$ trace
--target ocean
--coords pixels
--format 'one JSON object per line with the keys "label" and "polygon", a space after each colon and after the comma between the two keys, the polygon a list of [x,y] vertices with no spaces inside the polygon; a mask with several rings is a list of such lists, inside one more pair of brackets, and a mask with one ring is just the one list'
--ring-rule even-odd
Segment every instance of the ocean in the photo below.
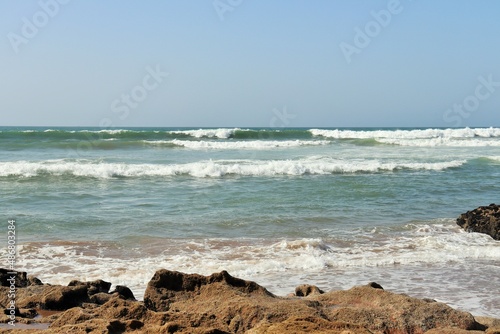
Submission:
{"label": "ocean", "polygon": [[[237,277],[255,281],[277,295],[288,295],[301,283],[314,284],[324,290],[345,289],[375,281],[388,290],[420,298],[431,298],[476,315],[500,317],[500,242],[482,234],[464,232],[454,223],[459,214],[483,205],[500,202],[500,128],[217,128],[130,128],[116,129],[53,127],[0,127],[0,196],[5,237],[7,241],[8,219],[16,220],[16,268],[52,284],[68,284],[71,279],[86,280],[104,279],[116,285],[127,285],[141,300],[147,284],[155,271],[162,268],[206,275],[224,270]],[[7,264],[7,245],[5,241],[0,254]]]}

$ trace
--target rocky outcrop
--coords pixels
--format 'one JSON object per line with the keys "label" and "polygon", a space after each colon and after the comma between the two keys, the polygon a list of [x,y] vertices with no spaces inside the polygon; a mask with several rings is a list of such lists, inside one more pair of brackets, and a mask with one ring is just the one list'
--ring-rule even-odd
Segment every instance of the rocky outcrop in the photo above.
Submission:
{"label": "rocky outcrop", "polygon": [[495,204],[491,204],[488,206],[482,206],[475,209],[462,214],[459,216],[456,222],[460,226],[465,230],[469,232],[475,232],[482,233],[490,235],[493,239],[500,240],[500,206]]}
{"label": "rocky outcrop", "polygon": [[10,287],[13,282],[15,287],[25,287],[31,284],[30,280],[28,279],[27,274],[26,272],[15,272],[15,274],[12,274],[12,271],[7,269],[1,268],[0,269],[0,286]]}
{"label": "rocky outcrop", "polygon": [[344,291],[332,291],[324,293],[317,286],[305,285],[297,287],[295,295],[288,297],[277,297],[256,283],[233,277],[225,271],[206,276],[159,269],[153,276],[147,287],[143,303],[128,295],[128,290],[122,287],[112,294],[108,293],[110,284],[104,281],[84,282],[74,281],[68,286],[33,285],[18,289],[20,295],[29,295],[24,290],[37,295],[38,300],[45,300],[40,306],[47,307],[48,296],[55,300],[70,295],[75,297],[73,302],[69,303],[69,296],[65,301],[68,309],[42,318],[41,322],[50,323],[49,331],[33,330],[20,330],[16,333],[153,333],[198,333],[202,334],[233,333],[330,333],[334,334],[363,333],[419,334],[424,333],[469,333],[473,330],[494,333],[499,320],[493,319],[482,319],[479,323],[470,313],[454,310],[446,305],[429,299],[423,300],[386,291],[378,284],[374,282]]}
{"label": "rocky outcrop", "polygon": [[196,274],[186,274],[175,271],[171,271],[162,269],[156,272],[148,284],[144,297],[144,302],[147,307],[155,311],[169,311],[170,305],[178,301],[182,301],[195,298],[203,292],[206,293],[215,286],[221,289],[239,295],[255,296],[259,295],[264,296],[275,297],[264,288],[253,282],[235,278],[225,271],[208,276],[204,276]]}
{"label": "rocky outcrop", "polygon": [[[19,277],[16,281],[15,301],[18,308],[34,309],[34,308],[63,311],[73,307],[81,306],[85,303],[90,303],[103,304],[110,299],[112,295],[116,294],[121,296],[122,298],[135,300],[129,289],[117,291],[116,290],[111,293],[108,292],[111,286],[111,283],[100,280],[90,282],[72,281],[66,286],[44,284],[36,278],[26,276],[26,273],[17,272]],[[11,289],[9,285],[2,282],[0,289],[0,305],[7,305],[11,299],[8,296]],[[119,291],[125,291],[126,295],[122,295]],[[3,270],[0,269],[0,276]]]}

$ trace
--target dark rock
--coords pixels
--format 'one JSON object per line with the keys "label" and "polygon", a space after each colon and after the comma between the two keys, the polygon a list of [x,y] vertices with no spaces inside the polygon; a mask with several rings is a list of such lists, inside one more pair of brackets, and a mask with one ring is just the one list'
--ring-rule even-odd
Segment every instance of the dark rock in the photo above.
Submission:
{"label": "dark rock", "polygon": [[375,282],[371,282],[367,284],[370,287],[377,289],[382,289],[383,291],[383,287],[379,284]]}
{"label": "dark rock", "polygon": [[117,285],[114,291],[110,292],[111,294],[116,293],[117,293],[125,299],[130,300],[136,300],[135,296],[134,296],[132,291],[127,287],[125,286]]}
{"label": "dark rock", "polygon": [[[14,311],[14,315],[17,317],[25,318],[29,318],[31,319],[37,316],[38,314],[36,310],[32,308],[27,308],[29,309],[15,307]],[[4,309],[4,314],[7,315],[12,315],[11,310],[7,309]]]}
{"label": "dark rock", "polygon": [[[0,268],[0,286],[3,286],[10,287],[12,281],[10,279],[14,278],[14,283],[17,288],[29,286],[29,282],[27,278],[27,273],[25,272],[17,272],[3,268]],[[15,274],[10,274],[11,272],[15,272]]]}
{"label": "dark rock", "polygon": [[112,320],[107,327],[107,331],[108,330],[110,334],[115,333],[117,333],[116,334],[125,332],[127,327],[126,324],[121,322],[117,320]]}
{"label": "dark rock", "polygon": [[56,286],[50,287],[49,291],[43,296],[41,302],[41,306],[43,309],[56,310],[64,310],[81,305],[81,304],[89,301],[89,297],[87,292],[89,288],[85,285],[78,285],[76,286]]}
{"label": "dark rock", "polygon": [[[15,307],[14,311],[14,315],[16,316],[20,316],[20,311],[18,307]],[[11,310],[7,309],[4,309],[4,314],[7,315],[11,314]]]}
{"label": "dark rock", "polygon": [[325,292],[317,287],[318,286],[312,285],[304,284],[295,288],[295,296],[305,297],[306,296],[319,294],[323,294]]}
{"label": "dark rock", "polygon": [[456,223],[468,232],[475,232],[487,234],[491,236],[494,240],[500,240],[500,206],[495,204],[491,204],[488,206],[482,206],[475,209],[462,214],[458,217]]}
{"label": "dark rock", "polygon": [[28,278],[28,284],[29,286],[36,285],[43,285],[42,281],[36,277],[32,275],[29,275]]}
{"label": "dark rock", "polygon": [[19,312],[20,317],[27,318],[35,318],[38,314],[39,313],[35,310],[37,309],[30,308],[28,309],[20,309]]}
{"label": "dark rock", "polygon": [[112,284],[108,282],[102,280],[98,280],[89,282],[83,282],[75,280],[73,280],[67,285],[70,286],[86,286],[88,290],[87,291],[88,295],[90,296],[94,294],[101,293],[108,293],[110,288]]}
{"label": "dark rock", "polygon": [[112,295],[110,294],[101,292],[101,293],[94,294],[90,296],[90,302],[93,303],[100,305],[102,305],[109,301],[112,297]]}
{"label": "dark rock", "polygon": [[133,319],[129,320],[127,320],[126,323],[127,328],[131,330],[137,330],[143,327],[144,327],[144,323],[141,321]]}

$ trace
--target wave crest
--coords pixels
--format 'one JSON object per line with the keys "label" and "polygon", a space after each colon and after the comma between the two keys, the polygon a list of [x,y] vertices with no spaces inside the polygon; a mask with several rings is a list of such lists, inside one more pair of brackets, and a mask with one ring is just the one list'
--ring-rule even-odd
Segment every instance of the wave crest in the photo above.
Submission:
{"label": "wave crest", "polygon": [[417,170],[438,171],[461,166],[467,162],[463,160],[456,160],[441,162],[424,163],[416,162],[384,162],[376,160],[364,160],[354,161],[338,160],[327,157],[320,158],[307,158],[296,160],[221,160],[215,161],[211,160],[179,164],[141,164],[109,163],[84,160],[76,161],[52,160],[37,162],[20,161],[0,163],[0,177],[62,176],[67,175],[79,177],[107,178],[122,177],[169,177],[183,175],[201,178],[212,177],[237,176],[262,176],[266,177],[279,176],[323,175],[334,174],[394,172],[404,170]]}

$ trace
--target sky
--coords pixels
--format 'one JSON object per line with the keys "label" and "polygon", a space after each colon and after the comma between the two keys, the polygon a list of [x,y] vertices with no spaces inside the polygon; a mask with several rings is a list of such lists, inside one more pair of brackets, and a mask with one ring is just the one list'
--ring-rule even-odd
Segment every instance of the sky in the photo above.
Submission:
{"label": "sky", "polygon": [[140,1],[122,0],[0,0],[0,126],[97,126],[105,128],[142,126],[169,127],[469,127],[500,126],[500,1],[446,0],[193,0]]}

